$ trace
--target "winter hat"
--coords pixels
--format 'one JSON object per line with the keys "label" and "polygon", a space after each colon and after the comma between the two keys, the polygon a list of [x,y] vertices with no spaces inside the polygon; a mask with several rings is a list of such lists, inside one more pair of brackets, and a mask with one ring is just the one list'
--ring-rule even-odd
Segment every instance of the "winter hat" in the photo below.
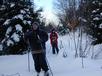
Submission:
{"label": "winter hat", "polygon": [[34,22],[33,21],[32,26],[34,25],[39,26],[39,23],[38,22]]}
{"label": "winter hat", "polygon": [[37,30],[39,27],[39,23],[37,22],[33,22],[32,24],[32,28],[35,30]]}

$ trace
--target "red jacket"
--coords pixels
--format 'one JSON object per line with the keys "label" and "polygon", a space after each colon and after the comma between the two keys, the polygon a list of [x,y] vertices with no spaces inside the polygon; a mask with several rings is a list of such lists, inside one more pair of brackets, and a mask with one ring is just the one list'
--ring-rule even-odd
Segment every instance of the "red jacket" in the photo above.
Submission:
{"label": "red jacket", "polygon": [[55,43],[58,44],[57,38],[58,40],[58,34],[55,32],[51,32],[50,36],[50,40],[51,44]]}

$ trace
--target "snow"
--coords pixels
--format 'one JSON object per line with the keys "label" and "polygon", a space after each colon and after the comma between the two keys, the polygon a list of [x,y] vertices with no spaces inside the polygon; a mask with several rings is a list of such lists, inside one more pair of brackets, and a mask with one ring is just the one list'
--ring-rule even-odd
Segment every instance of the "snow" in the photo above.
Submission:
{"label": "snow", "polygon": [[102,12],[100,14],[102,17]]}
{"label": "snow", "polygon": [[29,12],[29,9],[24,9],[28,12]]}
{"label": "snow", "polygon": [[31,25],[31,21],[27,21],[28,24]]}
{"label": "snow", "polygon": [[102,6],[102,3],[99,3],[99,6]]}
{"label": "snow", "polygon": [[[83,64],[84,62],[84,68],[82,68],[82,57],[81,59],[80,57],[76,58],[74,57],[75,51],[73,37],[72,35],[68,35],[64,36],[60,36],[58,40],[59,46],[58,44],[60,51],[58,55],[53,55],[52,52],[50,43],[50,39],[46,44],[46,53],[47,59],[52,71],[54,76],[102,76],[102,68],[101,70],[102,63],[102,59],[92,59],[89,57],[87,57],[83,59],[84,60]],[[30,73],[28,70],[28,54],[20,55],[10,55],[0,56],[0,76],[36,76],[36,72],[34,68],[34,64],[31,53],[29,53],[30,57]],[[98,45],[94,47],[97,48],[93,50],[95,51],[101,48],[102,45]],[[83,37],[83,45],[84,47],[86,43],[86,37]],[[63,56],[63,52],[66,52],[67,53],[67,57],[65,59]],[[43,76],[43,72],[42,71],[40,76]],[[76,41],[77,39],[77,34],[76,36]]]}
{"label": "snow", "polygon": [[100,18],[97,17],[93,18],[93,20],[100,20],[98,19]]}
{"label": "snow", "polygon": [[13,35],[11,37],[11,39],[12,37],[15,42],[19,42],[20,40],[19,35],[15,33],[13,33]]}
{"label": "snow", "polygon": [[3,4],[0,9],[0,10],[4,10],[5,8],[5,6]]}
{"label": "snow", "polygon": [[20,24],[16,24],[18,25],[15,25],[17,31],[22,31],[22,26]]}
{"label": "snow", "polygon": [[101,9],[96,9],[98,11]]}
{"label": "snow", "polygon": [[14,44],[12,40],[8,40],[7,42],[7,46],[13,45]]}
{"label": "snow", "polygon": [[23,20],[23,15],[21,14],[19,14],[13,17],[15,19],[21,18],[19,19]]}
{"label": "snow", "polygon": [[0,46],[0,51],[2,51],[3,47],[1,43]]}
{"label": "snow", "polygon": [[7,19],[4,23],[4,25],[8,25],[10,21],[10,19]]}
{"label": "snow", "polygon": [[12,31],[12,27],[11,26],[9,27],[8,28],[6,32],[6,36],[8,37],[8,34]]}
{"label": "snow", "polygon": [[99,26],[99,28],[102,28],[102,22]]}
{"label": "snow", "polygon": [[87,20],[86,19],[82,19],[83,22],[87,22]]}
{"label": "snow", "polygon": [[94,13],[95,13],[101,9],[96,9],[91,12]]}
{"label": "snow", "polygon": [[19,14],[21,15],[18,15],[18,19],[19,17],[22,21],[23,19],[23,15]]}
{"label": "snow", "polygon": [[24,22],[22,23],[27,24],[27,21],[25,20],[22,21]]}
{"label": "snow", "polygon": [[24,20],[23,22],[24,24],[28,24],[31,25],[31,21],[28,21]]}
{"label": "snow", "polygon": [[11,8],[15,6],[16,5],[12,3],[10,7],[11,7]]}
{"label": "snow", "polygon": [[82,20],[83,22],[87,22],[87,20],[81,17],[79,17],[79,20]]}
{"label": "snow", "polygon": [[28,18],[30,18],[30,16],[28,15],[25,16]]}
{"label": "snow", "polygon": [[23,14],[25,14],[27,13],[23,10],[19,11]]}
{"label": "snow", "polygon": [[5,37],[1,42],[2,43],[4,43],[6,39]]}
{"label": "snow", "polygon": [[94,50],[98,50],[99,51],[95,51],[95,58],[98,59],[102,59],[102,44],[97,44],[99,45],[94,46]]}
{"label": "snow", "polygon": [[98,11],[94,10],[93,9],[92,13],[96,13]]}

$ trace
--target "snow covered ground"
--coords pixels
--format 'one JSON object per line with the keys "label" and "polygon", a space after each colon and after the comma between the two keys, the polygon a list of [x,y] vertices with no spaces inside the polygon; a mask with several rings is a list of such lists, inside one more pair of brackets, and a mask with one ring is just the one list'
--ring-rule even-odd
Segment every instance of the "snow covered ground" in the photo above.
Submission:
{"label": "snow covered ground", "polygon": [[[59,40],[59,45],[60,51],[58,55],[53,55],[51,49],[49,41],[47,43],[47,59],[52,71],[54,76],[102,76],[102,67],[101,69],[102,64],[102,60],[101,58],[99,59],[91,59],[91,57],[84,58],[83,60],[84,68],[82,68],[82,58],[76,58],[74,57],[75,51],[74,44],[71,37],[70,39],[69,36],[70,35],[65,35],[67,36],[60,37]],[[36,76],[36,73],[34,69],[34,63],[30,52],[30,73],[28,70],[28,54],[22,55],[14,55],[4,56],[0,56],[0,76]],[[67,57],[65,59],[63,56],[63,52],[66,52],[67,53]],[[43,76],[43,72],[42,71],[41,76]],[[63,45],[62,47],[61,45],[61,41]],[[98,50],[98,45],[97,48]],[[85,45],[84,43],[83,45]]]}

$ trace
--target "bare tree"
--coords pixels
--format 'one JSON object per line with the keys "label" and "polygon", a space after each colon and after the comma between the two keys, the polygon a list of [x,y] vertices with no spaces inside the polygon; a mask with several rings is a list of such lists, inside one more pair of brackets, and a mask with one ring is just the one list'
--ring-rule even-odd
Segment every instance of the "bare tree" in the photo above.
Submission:
{"label": "bare tree", "polygon": [[55,4],[56,6],[57,11],[57,15],[59,18],[62,24],[66,26],[71,30],[75,28],[78,24],[78,19],[76,15],[77,6],[76,1],[78,0],[56,0]]}

